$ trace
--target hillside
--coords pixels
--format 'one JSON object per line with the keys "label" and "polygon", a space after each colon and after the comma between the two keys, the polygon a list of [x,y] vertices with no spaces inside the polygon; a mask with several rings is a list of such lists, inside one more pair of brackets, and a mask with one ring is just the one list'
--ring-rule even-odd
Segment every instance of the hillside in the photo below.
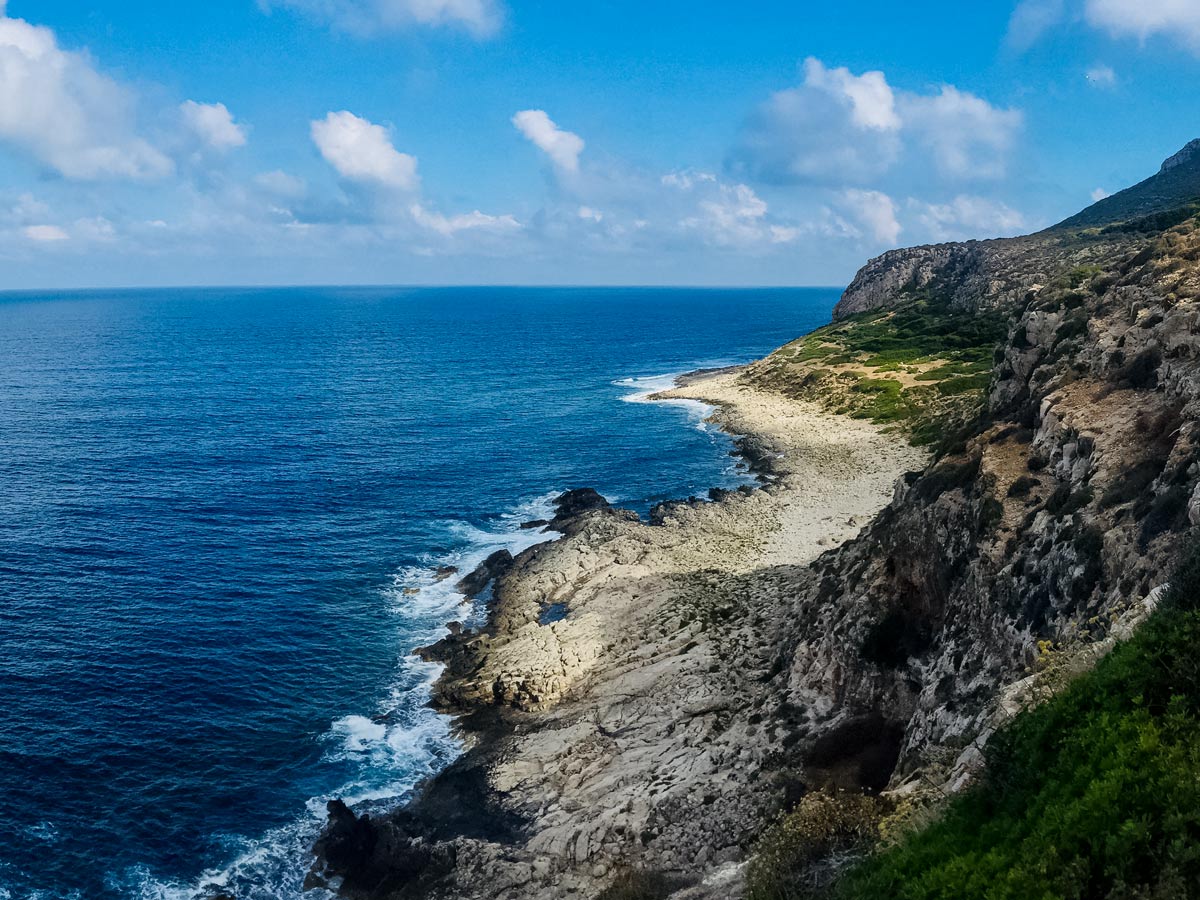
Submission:
{"label": "hillside", "polygon": [[[1200,199],[1200,139],[1191,142],[1164,162],[1157,173],[1140,183],[1101,200],[1056,226],[1054,230],[1075,230],[1106,227],[1121,224],[1129,225],[1143,219],[1189,207]],[[1156,222],[1146,222],[1144,227],[1153,228]]]}

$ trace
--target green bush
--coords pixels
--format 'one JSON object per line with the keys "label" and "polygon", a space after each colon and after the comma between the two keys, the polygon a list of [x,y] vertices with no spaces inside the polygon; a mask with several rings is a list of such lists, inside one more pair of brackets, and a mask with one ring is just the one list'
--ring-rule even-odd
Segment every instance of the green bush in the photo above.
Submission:
{"label": "green bush", "polygon": [[1160,610],[1131,638],[1054,699],[1021,715],[989,743],[986,775],[979,785],[952,802],[942,820],[865,862],[844,878],[833,895],[842,900],[1093,900],[1200,897],[1200,551],[1191,540]]}

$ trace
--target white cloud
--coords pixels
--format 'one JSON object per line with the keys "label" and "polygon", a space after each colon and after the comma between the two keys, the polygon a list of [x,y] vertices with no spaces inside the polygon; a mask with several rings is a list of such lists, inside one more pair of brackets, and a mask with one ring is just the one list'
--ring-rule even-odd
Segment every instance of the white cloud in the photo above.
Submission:
{"label": "white cloud", "polygon": [[1193,0],[1086,0],[1085,15],[1088,22],[1094,26],[1106,30],[1115,37],[1135,37],[1141,40],[1159,34],[1174,38],[1200,52],[1200,4]]}
{"label": "white cloud", "polygon": [[719,246],[749,248],[754,246],[787,243],[799,237],[802,232],[800,228],[768,221],[768,205],[746,184],[717,184],[711,197],[697,203],[698,214],[686,216],[679,224],[684,230],[697,232],[708,242]]}
{"label": "white cloud", "polygon": [[734,154],[734,168],[768,183],[864,181],[883,173],[896,161],[901,145],[898,134],[901,124],[896,108],[895,97],[882,72],[867,72],[857,77],[846,68],[828,69],[818,60],[810,58],[804,62],[804,80],[801,85],[774,93],[751,117]]}
{"label": "white cloud", "polygon": [[1019,51],[1026,50],[1038,41],[1044,34],[1060,24],[1067,15],[1065,0],[1022,0],[1015,9],[1009,21],[1007,41],[1010,46]]}
{"label": "white cloud", "polygon": [[219,151],[225,151],[246,145],[245,129],[235,122],[232,115],[223,103],[204,104],[188,100],[179,106],[186,125],[192,131],[208,146]]}
{"label": "white cloud", "polygon": [[894,246],[898,241],[902,228],[897,218],[897,206],[890,196],[879,191],[870,190],[848,189],[840,193],[839,204],[847,214],[865,230],[871,239],[878,243]]}
{"label": "white cloud", "polygon": [[597,210],[587,206],[580,206],[578,210],[578,215],[580,219],[596,222],[601,222],[604,218],[603,213]]}
{"label": "white cloud", "polygon": [[955,178],[993,178],[1003,175],[1007,156],[1024,121],[1020,111],[996,108],[983,99],[947,84],[931,95],[892,90],[881,71],[855,75],[845,68],[829,69],[816,59],[805,61],[803,85],[774,93],[752,116],[730,161],[734,170],[767,183],[871,184],[902,160],[906,148],[920,151],[909,155],[919,167],[929,158],[940,175]]}
{"label": "white cloud", "polygon": [[904,95],[902,106],[906,123],[925,147],[931,152],[941,172],[956,178],[973,177],[995,178],[1004,175],[1009,154],[1023,125],[1023,114],[1018,110],[997,108],[977,96],[944,84],[939,93],[933,96]]}
{"label": "white cloud", "polygon": [[860,76],[853,75],[848,68],[827,69],[820,60],[810,57],[804,62],[805,86],[826,92],[835,97],[843,98],[850,110],[852,122],[860,128],[885,132],[897,130],[901,124],[895,108],[895,97],[882,72],[878,71],[869,71]]}
{"label": "white cloud", "polygon": [[51,225],[33,225],[27,226],[22,229],[24,235],[29,239],[38,242],[57,242],[69,240],[69,234],[63,229],[57,226]]}
{"label": "white cloud", "polygon": [[350,32],[365,35],[408,28],[415,26],[463,28],[478,39],[493,35],[503,23],[504,11],[498,0],[260,0],[260,5],[267,11],[273,6],[292,7]]}
{"label": "white cloud", "polygon": [[1098,202],[1112,195],[1109,192],[1102,188],[1098,187],[1091,192],[1091,198],[1093,202]]}
{"label": "white cloud", "polygon": [[563,172],[574,173],[578,171],[580,155],[584,149],[586,143],[577,134],[560,129],[549,117],[544,110],[530,110],[519,111],[512,117],[512,123],[525,137],[548,156],[556,168]]}
{"label": "white cloud", "polygon": [[403,191],[413,191],[419,186],[416,157],[396,151],[386,129],[346,111],[328,113],[327,118],[311,122],[311,136],[321,154],[341,176],[351,181],[376,184]]}
{"label": "white cloud", "polygon": [[156,178],[170,173],[173,164],[166,156],[133,131],[133,99],[126,89],[98,71],[86,54],[61,49],[52,30],[7,16],[0,4],[0,139],[26,152],[42,164],[65,177],[82,180],[110,178]]}
{"label": "white cloud", "polygon": [[449,238],[461,231],[478,230],[501,232],[521,228],[520,224],[512,215],[492,216],[476,210],[466,214],[461,214],[450,217],[426,210],[421,204],[412,204],[409,211],[417,224]]}
{"label": "white cloud", "polygon": [[1018,211],[1001,202],[970,195],[959,195],[947,203],[927,203],[910,199],[908,205],[931,240],[942,241],[1009,236],[1019,233],[1026,227],[1025,217]]}

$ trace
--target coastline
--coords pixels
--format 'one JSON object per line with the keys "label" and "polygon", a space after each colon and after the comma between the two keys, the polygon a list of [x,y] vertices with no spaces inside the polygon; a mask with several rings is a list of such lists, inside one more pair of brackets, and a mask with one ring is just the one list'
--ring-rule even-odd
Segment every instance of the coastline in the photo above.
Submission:
{"label": "coastline", "polygon": [[809,562],[851,537],[890,501],[897,477],[925,463],[926,454],[875,426],[741,384],[739,368],[685,374],[650,400],[701,402],[715,409],[708,419],[730,435],[763,487],[711,493],[713,502],[677,501],[655,507],[649,524],[606,504],[561,510],[554,526],[564,536],[529,548],[497,570],[486,624],[481,629],[458,629],[420,654],[446,666],[433,691],[434,708],[453,714],[465,751],[407,806],[379,819],[358,818],[335,802],[310,883],[340,876],[347,895],[378,896],[381,883],[403,896],[550,898],[578,892],[592,896],[627,867],[652,868],[682,887],[694,882],[703,897],[705,879],[723,897],[749,838],[791,787],[786,736],[758,728],[768,680],[775,675],[789,599],[812,577]]}

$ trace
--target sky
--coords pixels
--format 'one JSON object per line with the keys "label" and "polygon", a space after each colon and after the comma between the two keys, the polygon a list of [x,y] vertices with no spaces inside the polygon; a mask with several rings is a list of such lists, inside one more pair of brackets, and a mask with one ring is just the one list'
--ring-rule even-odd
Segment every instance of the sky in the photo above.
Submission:
{"label": "sky", "polygon": [[1026,233],[1045,227],[1144,177],[1200,131],[1200,2],[1185,0],[998,0],[977,4],[869,0],[712,3],[678,0],[215,0],[190,5],[147,0],[0,0],[0,289],[176,285],[379,284],[843,285],[868,258],[895,246]]}

